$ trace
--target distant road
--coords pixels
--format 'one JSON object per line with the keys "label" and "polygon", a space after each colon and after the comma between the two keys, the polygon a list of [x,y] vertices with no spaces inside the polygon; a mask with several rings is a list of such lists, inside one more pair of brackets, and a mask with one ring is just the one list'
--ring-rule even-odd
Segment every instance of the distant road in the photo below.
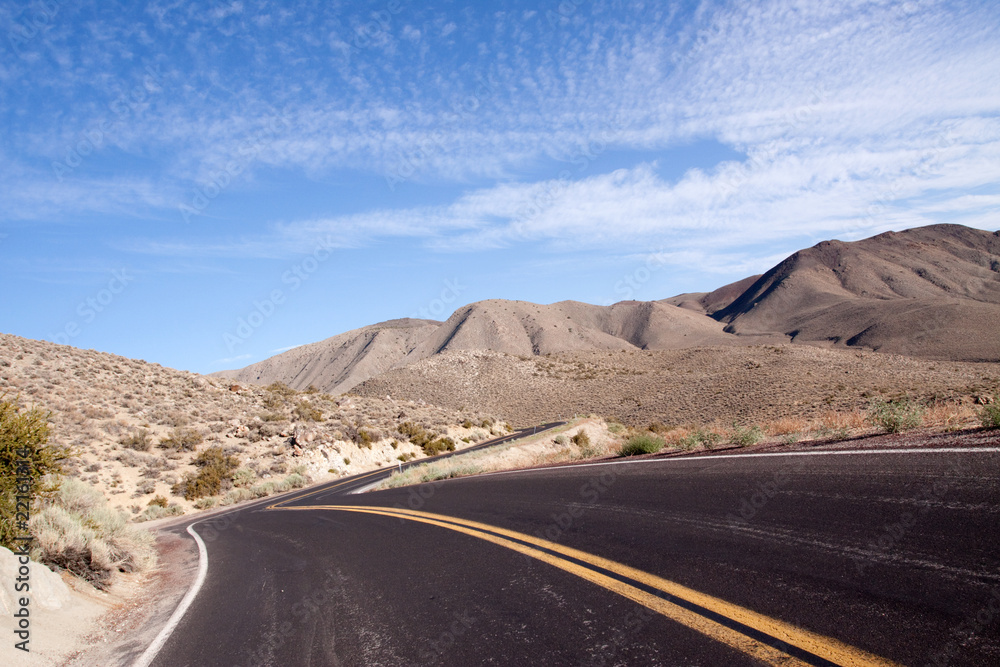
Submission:
{"label": "distant road", "polygon": [[503,473],[355,495],[346,492],[369,485],[378,474],[361,475],[305,491],[273,506],[259,505],[193,524],[208,546],[206,583],[153,664],[174,665],[829,665],[833,664],[1000,665],[1000,447],[967,450],[875,451],[821,455],[701,456]]}

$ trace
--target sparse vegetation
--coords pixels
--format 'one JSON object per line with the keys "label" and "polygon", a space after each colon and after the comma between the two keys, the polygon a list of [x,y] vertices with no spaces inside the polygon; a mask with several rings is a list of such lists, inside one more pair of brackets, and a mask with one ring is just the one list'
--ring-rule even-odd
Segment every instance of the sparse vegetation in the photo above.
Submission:
{"label": "sparse vegetation", "polygon": [[109,586],[114,572],[133,572],[146,570],[156,562],[152,535],[147,531],[131,526],[126,513],[108,508],[104,496],[98,491],[78,480],[64,479],[54,494],[32,518],[31,527],[35,540],[32,555],[34,559],[51,567],[64,569],[90,582],[97,588],[105,589]]}
{"label": "sparse vegetation", "polygon": [[995,429],[1000,428],[1000,394],[992,396],[992,401],[986,404],[979,410],[978,415],[983,427],[989,429]]}
{"label": "sparse vegetation", "polygon": [[919,404],[913,401],[907,396],[890,401],[885,401],[881,399],[877,399],[870,404],[867,414],[868,420],[874,425],[889,433],[896,433],[921,426],[925,409]]}
{"label": "sparse vegetation", "polygon": [[718,433],[708,429],[698,428],[683,436],[676,442],[681,449],[692,450],[700,447],[709,448],[722,441],[722,436]]}
{"label": "sparse vegetation", "polygon": [[577,431],[577,433],[572,436],[571,440],[573,444],[581,448],[586,447],[590,445],[590,439],[586,432],[581,429]]}
{"label": "sparse vegetation", "polygon": [[619,450],[618,455],[624,457],[655,453],[662,450],[666,444],[663,438],[651,433],[647,433],[634,436],[627,441]]}
{"label": "sparse vegetation", "polygon": [[744,426],[738,424],[734,424],[732,432],[728,440],[733,444],[742,447],[751,446],[757,444],[763,440],[765,436],[763,429],[757,425]]}

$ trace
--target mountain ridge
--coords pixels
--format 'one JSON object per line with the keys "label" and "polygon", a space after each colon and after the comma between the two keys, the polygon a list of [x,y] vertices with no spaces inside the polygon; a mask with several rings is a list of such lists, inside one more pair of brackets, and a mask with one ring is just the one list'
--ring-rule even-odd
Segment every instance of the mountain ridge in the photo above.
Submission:
{"label": "mountain ridge", "polygon": [[521,357],[599,350],[618,352],[793,342],[818,346],[856,347],[923,358],[959,361],[999,361],[1000,349],[1000,234],[949,223],[881,234],[857,241],[826,240],[794,253],[763,274],[744,278],[709,292],[688,293],[656,301],[624,301],[605,307],[567,300],[546,305],[499,299],[482,300],[459,308],[444,322],[408,318],[375,324],[303,346],[246,367],[212,374],[245,382],[268,383],[279,380],[299,390],[312,386],[334,393],[345,392],[374,377],[449,352],[486,351]]}

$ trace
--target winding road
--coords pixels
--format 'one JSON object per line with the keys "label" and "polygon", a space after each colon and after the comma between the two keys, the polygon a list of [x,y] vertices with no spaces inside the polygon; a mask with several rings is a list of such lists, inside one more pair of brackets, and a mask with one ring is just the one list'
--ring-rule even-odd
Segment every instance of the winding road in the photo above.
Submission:
{"label": "winding road", "polygon": [[205,581],[152,657],[152,665],[707,665],[1000,665],[1000,448],[997,440],[979,447],[933,447],[917,450],[820,450],[767,454],[695,455],[559,467],[476,476],[370,493],[354,493],[393,471],[381,469],[171,528],[181,534],[188,526],[205,541]]}

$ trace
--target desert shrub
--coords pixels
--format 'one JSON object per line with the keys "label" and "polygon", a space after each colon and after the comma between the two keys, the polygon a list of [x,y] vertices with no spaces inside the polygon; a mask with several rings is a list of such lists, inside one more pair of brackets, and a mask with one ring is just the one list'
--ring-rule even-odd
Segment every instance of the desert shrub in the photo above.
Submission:
{"label": "desert shrub", "polygon": [[257,472],[251,468],[244,467],[237,470],[236,471],[233,476],[233,485],[236,487],[247,487],[252,485],[257,479]]}
{"label": "desert shrub", "polygon": [[47,422],[49,414],[36,407],[23,410],[16,401],[8,400],[0,394],[0,545],[11,549],[14,545],[14,537],[26,535],[26,527],[16,521],[18,495],[28,495],[34,500],[42,500],[50,496],[55,490],[55,480],[62,471],[63,463],[70,454],[67,450],[48,445],[49,429]]}
{"label": "desert shrub", "polygon": [[623,457],[655,453],[663,449],[666,443],[664,439],[651,433],[637,435],[631,438],[622,446],[618,453],[618,455]]}
{"label": "desert shrub", "polygon": [[155,483],[151,480],[146,479],[140,482],[137,486],[135,494],[135,497],[151,494],[155,491]]}
{"label": "desert shrub", "polygon": [[684,449],[694,449],[700,446],[709,448],[721,441],[721,436],[713,431],[705,429],[697,429],[682,437],[678,442],[678,446]]}
{"label": "desert shrub", "polygon": [[400,454],[397,458],[400,462],[404,462],[404,463],[414,458],[414,455],[411,453],[402,453],[404,454]]}
{"label": "desert shrub", "polygon": [[301,488],[305,486],[307,482],[306,478],[302,475],[298,473],[292,473],[281,482],[285,488],[282,490],[289,490]]}
{"label": "desert shrub", "polygon": [[165,506],[155,505],[148,506],[137,518],[139,522],[154,520],[170,516],[176,516],[185,514],[183,508],[176,504],[163,505]]}
{"label": "desert shrub", "polygon": [[150,455],[144,455],[132,450],[127,449],[119,453],[113,458],[128,467],[138,467],[145,464]]}
{"label": "desert shrub", "polygon": [[985,405],[980,409],[978,415],[984,428],[991,429],[1000,428],[1000,394],[994,397],[993,402]]}
{"label": "desert shrub", "polygon": [[408,421],[399,425],[397,428],[398,433],[405,438],[418,447],[422,447],[432,440],[433,436],[429,433],[421,426]]}
{"label": "desert shrub", "polygon": [[168,499],[162,496],[158,495],[149,501],[148,506],[150,507],[157,506],[165,508],[169,505]]}
{"label": "desert shrub", "polygon": [[323,419],[322,411],[315,407],[309,401],[301,401],[296,407],[293,412],[296,417],[300,420],[305,421],[321,422]]}
{"label": "desert shrub", "polygon": [[613,434],[619,434],[625,431],[625,426],[619,423],[611,421],[612,422],[608,422],[608,430]]}
{"label": "desert shrub", "polygon": [[159,447],[176,451],[194,451],[203,441],[203,436],[196,429],[178,427],[173,429],[168,436],[159,442]]}
{"label": "desert shrub", "polygon": [[765,435],[763,431],[758,425],[742,426],[735,424],[729,438],[730,442],[740,447],[751,446],[757,444],[763,440]]}
{"label": "desert shrub", "polygon": [[138,429],[127,434],[120,439],[119,443],[127,449],[144,452],[151,450],[152,442],[148,429]]}
{"label": "desert shrub", "polygon": [[194,508],[201,510],[211,509],[219,504],[219,498],[212,496],[210,497],[205,497],[197,499],[194,503]]}
{"label": "desert shrub", "polygon": [[462,424],[462,427],[466,429],[472,429],[474,425],[472,421],[468,419],[465,419]]}
{"label": "desert shrub", "polygon": [[569,440],[564,434],[561,434],[556,436],[554,440],[555,444],[562,445],[568,444]]}
{"label": "desert shrub", "polygon": [[221,499],[220,504],[226,506],[247,500],[253,499],[254,495],[250,488],[235,488],[231,490]]}
{"label": "desert shrub", "polygon": [[49,566],[66,570],[90,582],[100,590],[108,588],[114,571],[133,572],[147,570],[156,561],[152,534],[129,524],[127,514],[107,507],[105,498],[101,493],[78,480],[65,479],[55,493],[31,519],[31,530],[35,539],[32,555],[36,560]]}
{"label": "desert shrub", "polygon": [[214,446],[202,451],[195,459],[193,463],[201,469],[195,474],[190,473],[183,479],[172,487],[172,492],[183,497],[188,500],[195,500],[202,497],[217,495],[223,491],[223,486],[231,483],[233,474],[239,464],[236,457],[226,455],[220,446]]}
{"label": "desert shrub", "polygon": [[578,430],[576,434],[572,436],[571,440],[573,444],[582,447],[586,447],[590,445],[590,439],[586,432],[582,430]]}
{"label": "desert shrub", "polygon": [[434,456],[446,452],[455,451],[455,444],[452,439],[445,437],[440,437],[425,444],[422,448],[424,452],[427,456]]}
{"label": "desert shrub", "polygon": [[280,381],[276,381],[264,388],[268,391],[277,395],[285,397],[293,396],[298,392]]}
{"label": "desert shrub", "polygon": [[261,421],[266,422],[276,422],[285,421],[286,419],[285,415],[277,412],[264,412],[260,416]]}
{"label": "desert shrub", "polygon": [[891,401],[886,401],[879,399],[871,403],[867,412],[867,419],[874,425],[889,433],[896,433],[921,426],[924,412],[924,407],[905,396]]}
{"label": "desert shrub", "polygon": [[370,449],[372,445],[373,441],[373,437],[367,430],[363,429],[359,429],[355,441],[359,446],[365,448]]}

